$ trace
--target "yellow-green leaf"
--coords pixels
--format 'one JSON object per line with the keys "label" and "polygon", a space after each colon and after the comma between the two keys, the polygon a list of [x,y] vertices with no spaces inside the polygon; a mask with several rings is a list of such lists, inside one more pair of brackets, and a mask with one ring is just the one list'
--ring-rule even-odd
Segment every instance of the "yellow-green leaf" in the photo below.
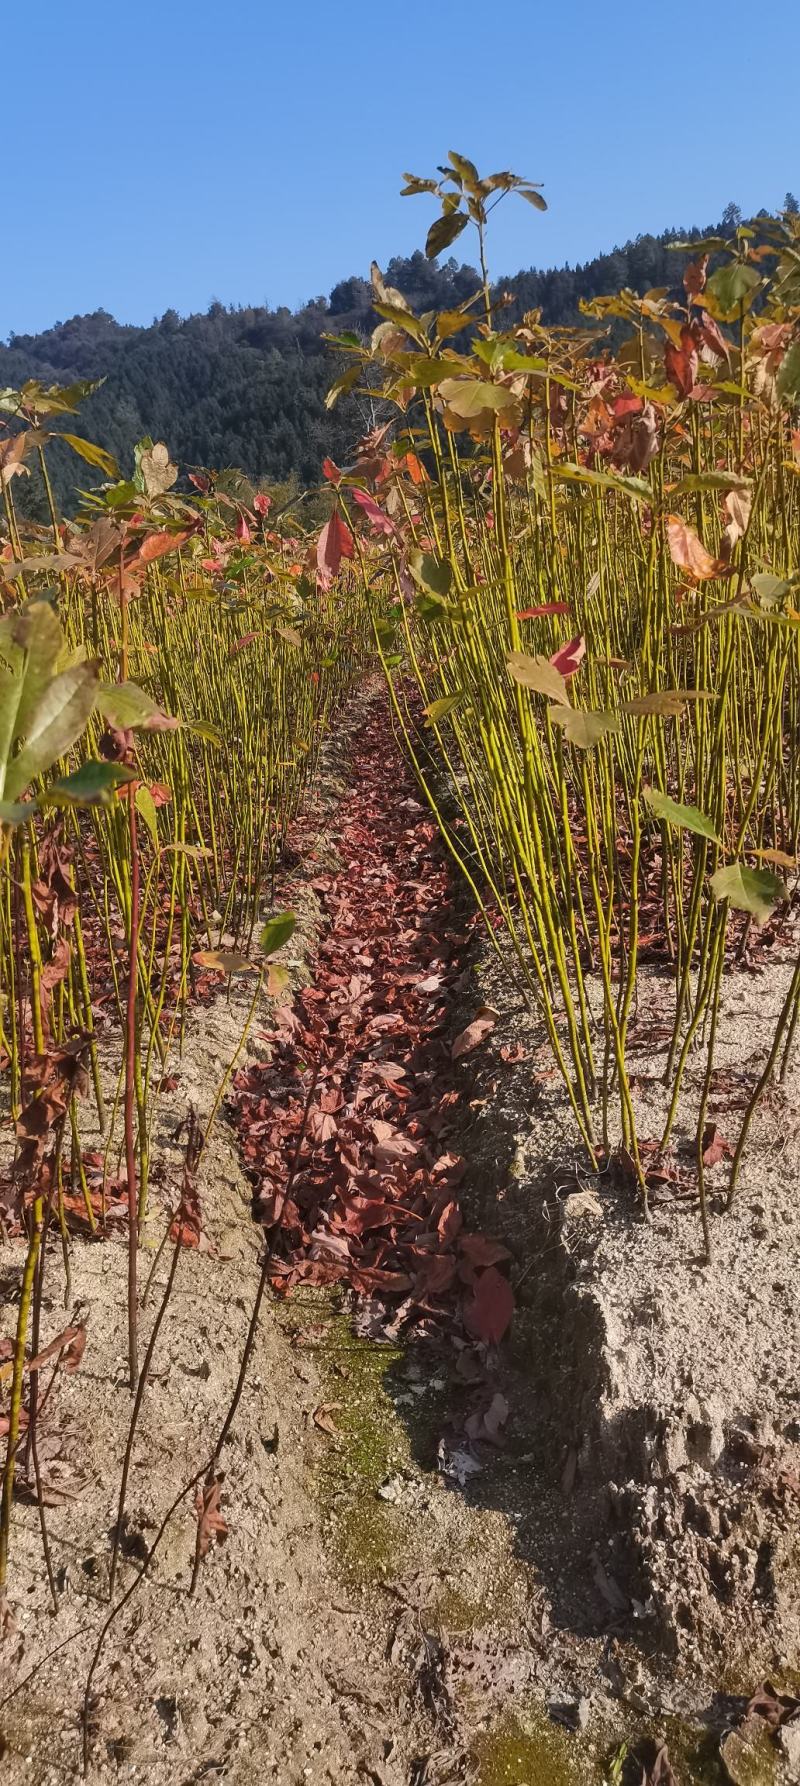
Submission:
{"label": "yellow-green leaf", "polygon": [[433,259],[453,242],[461,233],[469,221],[466,213],[455,210],[449,214],[444,214],[431,225],[426,239],[425,250],[427,258]]}
{"label": "yellow-green leaf", "polygon": [[55,438],[65,442],[87,463],[103,471],[110,479],[119,478],[119,468],[113,456],[103,448],[81,437],[61,431]]}
{"label": "yellow-green leaf", "polygon": [[258,972],[257,966],[238,952],[223,950],[200,950],[193,955],[194,962],[201,967],[218,970],[228,975],[241,972]]}
{"label": "yellow-green leaf", "polygon": [[517,398],[509,387],[482,380],[448,378],[439,383],[439,394],[453,414],[464,420],[469,421],[489,411],[499,414],[516,406]]}
{"label": "yellow-green leaf", "polygon": [[719,869],[711,878],[712,893],[717,902],[726,900],[730,905],[751,915],[757,925],[761,925],[768,920],[777,904],[787,897],[785,884],[768,869],[752,870],[739,860]]}
{"label": "yellow-green leaf", "polygon": [[291,937],[296,927],[296,914],[292,911],[287,911],[276,915],[268,920],[262,928],[259,939],[261,949],[267,955],[272,955],[284,945]]}
{"label": "yellow-green leaf", "polygon": [[712,700],[717,697],[707,691],[676,689],[652,690],[623,703],[622,711],[634,715],[659,715],[665,717],[675,717],[681,714],[689,702],[703,699]]}
{"label": "yellow-green leaf", "polygon": [[569,697],[565,679],[546,656],[533,656],[520,652],[512,652],[507,659],[507,667],[513,679],[519,684],[572,711],[569,707]]}
{"label": "yellow-green leaf", "polygon": [[153,797],[148,787],[143,784],[136,790],[135,801],[136,808],[147,828],[157,853],[160,847],[157,818],[157,811]]}
{"label": "yellow-green leaf", "polygon": [[135,772],[121,764],[89,759],[69,775],[54,782],[40,797],[40,806],[57,805],[86,807],[95,805],[110,806],[116,789],[135,778]]}
{"label": "yellow-green leaf", "polygon": [[719,840],[712,821],[695,805],[677,803],[669,796],[659,790],[645,787],[642,792],[642,800],[654,817],[678,828],[688,830],[718,844]]}
{"label": "yellow-green leaf", "polygon": [[633,497],[637,500],[651,502],[653,498],[653,492],[650,486],[645,480],[631,475],[605,473],[568,462],[553,467],[553,475],[557,478],[610,489]]}
{"label": "yellow-green leaf", "polygon": [[428,725],[432,726],[437,724],[458,706],[464,697],[460,690],[436,700],[427,705],[424,709]]}
{"label": "yellow-green leaf", "polygon": [[568,741],[579,749],[586,750],[593,748],[604,736],[617,734],[620,730],[620,721],[617,715],[609,711],[585,711],[571,707],[551,706],[548,710],[548,716],[552,723],[561,727]]}

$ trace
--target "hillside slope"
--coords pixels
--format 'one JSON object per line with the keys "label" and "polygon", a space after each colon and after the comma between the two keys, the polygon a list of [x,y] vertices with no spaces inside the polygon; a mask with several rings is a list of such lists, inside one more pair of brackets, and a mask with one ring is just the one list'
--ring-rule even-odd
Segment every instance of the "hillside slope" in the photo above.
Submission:
{"label": "hillside slope", "polygon": [[[16,387],[32,377],[47,385],[102,377],[106,381],[81,410],[80,431],[115,454],[124,472],[130,471],[134,441],[145,435],[165,439],[180,465],[238,466],[253,478],[315,485],[324,453],[346,460],[353,439],[371,420],[353,399],[326,413],[323,400],[335,367],[323,333],[355,328],[365,333],[376,324],[368,281],[352,276],[297,311],[251,307],[226,308],[214,301],[206,311],[182,319],[171,309],[147,327],[121,325],[103,309],[62,322],[37,335],[13,335],[0,348],[0,387]],[[668,245],[678,239],[699,239],[700,230],[644,236],[582,265],[540,271],[530,269],[499,280],[497,288],[513,299],[506,312],[510,323],[532,308],[540,308],[546,323],[563,324],[577,320],[580,299],[610,293],[626,285],[639,292],[679,282],[684,258]],[[440,265],[418,253],[390,261],[385,275],[418,310],[449,308],[473,294],[479,278],[474,268],[451,259]],[[86,482],[72,454],[54,454],[54,481],[61,506],[74,507],[76,483]],[[732,206],[723,221],[730,227],[739,219]],[[27,504],[37,507],[37,492],[31,487]]]}

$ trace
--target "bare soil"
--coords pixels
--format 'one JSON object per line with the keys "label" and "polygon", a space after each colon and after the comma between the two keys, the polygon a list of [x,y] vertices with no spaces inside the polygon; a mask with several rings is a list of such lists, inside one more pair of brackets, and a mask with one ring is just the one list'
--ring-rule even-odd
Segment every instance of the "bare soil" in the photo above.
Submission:
{"label": "bare soil", "polygon": [[[106,1636],[90,1709],[90,1778],[187,1783],[203,1780],[390,1786],[590,1785],[607,1779],[620,1745],[667,1739],[679,1786],[695,1781],[798,1779],[786,1744],[769,1741],[756,1773],[723,1774],[718,1745],[766,1674],[790,1692],[800,1679],[797,1516],[800,1322],[796,1200],[800,1152],[797,1066],[757,1117],[733,1212],[713,1215],[714,1263],[701,1265],[697,1205],[686,1180],[667,1186],[645,1225],[630,1187],[612,1175],[586,1176],[536,1022],[514,1006],[487,951],[475,950],[451,1010],[454,1035],[484,1002],[501,1013],[490,1043],[457,1068],[465,1214],[510,1246],[516,1309],[510,1339],[481,1359],[508,1410],[498,1444],[465,1445],[480,1467],[463,1474],[465,1394],[462,1353],[434,1323],[394,1335],[385,1309],[345,1293],[304,1289],[267,1305],[238,1416],[222,1459],[226,1540],[212,1550],[189,1597],[196,1524],[191,1494],[182,1501],[148,1572]],[[84,1681],[107,1609],[110,1542],[131,1403],[125,1375],[125,1252],[120,1240],[73,1246],[71,1306],[88,1310],[89,1340],[81,1370],[60,1380],[41,1442],[60,1609],[50,1610],[36,1506],[16,1505],[10,1580],[16,1627],[0,1649],[0,1752],[3,1780],[49,1786],[79,1778]],[[232,1396],[258,1278],[261,1243],[233,1130],[221,1116],[204,1157],[199,1187],[209,1250],[185,1251],[156,1351],[134,1452],[119,1587],[131,1586],[168,1506],[208,1456]],[[190,1103],[205,1117],[240,1036],[250,994],[244,985],[190,1019],[175,1090],[159,1098],[153,1153],[161,1168],[141,1269],[145,1276],[180,1178],[181,1146],[175,1135]],[[724,1134],[759,1066],[789,968],[779,959],[760,974],[734,975],[713,1113]],[[656,1135],[665,1109],[657,1039],[670,989],[654,971],[640,1002],[636,1092],[643,1135]],[[337,799],[347,779],[348,729],[328,754],[306,875],[334,859]],[[9,1242],[0,1255],[0,1333],[14,1331],[22,1249]],[[320,912],[309,890],[299,936],[286,949],[296,979],[311,972]],[[44,1337],[66,1321],[58,1251],[49,1258]],[[142,1325],[146,1338],[167,1273],[161,1260]],[[248,1058],[258,1058],[267,1006],[252,1028]],[[725,1184],[725,1161],[709,1175],[715,1201]]]}

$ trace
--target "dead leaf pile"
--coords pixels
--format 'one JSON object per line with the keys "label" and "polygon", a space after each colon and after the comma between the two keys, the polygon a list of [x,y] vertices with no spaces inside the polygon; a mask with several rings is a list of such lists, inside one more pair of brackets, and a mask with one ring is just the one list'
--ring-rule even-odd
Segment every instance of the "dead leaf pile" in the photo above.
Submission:
{"label": "dead leaf pile", "polygon": [[[389,766],[382,711],[372,712],[353,742],[352,790],[343,801],[337,845],[343,868],[311,879],[327,917],[327,930],[318,952],[313,983],[276,1014],[270,1062],[253,1064],[236,1078],[234,1115],[254,1193],[254,1215],[267,1227],[282,1221],[273,1272],[274,1285],[286,1293],[297,1284],[345,1282],[363,1298],[390,1299],[403,1320],[440,1320],[460,1315],[472,1340],[497,1345],[513,1317],[513,1295],[506,1274],[509,1252],[500,1242],[466,1230],[458,1196],[466,1165],[459,1148],[459,1058],[478,1049],[497,1020],[483,1008],[452,1045],[448,1035],[448,995],[462,968],[469,935],[456,921],[446,859],[399,751]],[[283,1206],[289,1170],[301,1131],[304,1135],[298,1168]],[[317,1077],[304,1132],[304,1107],[312,1073]]]}

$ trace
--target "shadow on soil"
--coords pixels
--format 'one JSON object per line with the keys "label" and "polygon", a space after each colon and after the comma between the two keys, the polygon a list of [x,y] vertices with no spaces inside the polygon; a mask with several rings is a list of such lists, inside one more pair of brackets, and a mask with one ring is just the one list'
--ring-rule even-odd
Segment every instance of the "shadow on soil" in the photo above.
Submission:
{"label": "shadow on soil", "polygon": [[[610,1520],[604,1483],[577,1469],[581,1416],[576,1403],[571,1337],[564,1332],[564,1256],[556,1241],[556,1182],[537,1183],[527,1177],[520,1156],[521,1137],[535,1129],[537,1117],[529,1099],[523,1107],[519,1075],[506,1072],[494,1091],[489,1120],[476,1119],[458,1143],[469,1164],[460,1200],[466,1226],[501,1240],[511,1250],[515,1308],[511,1333],[490,1366],[486,1393],[499,1392],[509,1404],[506,1441],[497,1447],[478,1445],[484,1466],[461,1483],[449,1476],[448,1492],[460,1494],[470,1508],[502,1513],[513,1540],[513,1552],[538,1584],[547,1627],[581,1636],[639,1637],[622,1614],[619,1592],[600,1561]],[[441,1437],[456,1448],[484,1387],[459,1375],[451,1342],[412,1335],[408,1349],[394,1360],[383,1380],[408,1431],[413,1457],[422,1470],[435,1470]],[[424,1418],[421,1409],[432,1400],[418,1389],[431,1381],[442,1387]]]}

